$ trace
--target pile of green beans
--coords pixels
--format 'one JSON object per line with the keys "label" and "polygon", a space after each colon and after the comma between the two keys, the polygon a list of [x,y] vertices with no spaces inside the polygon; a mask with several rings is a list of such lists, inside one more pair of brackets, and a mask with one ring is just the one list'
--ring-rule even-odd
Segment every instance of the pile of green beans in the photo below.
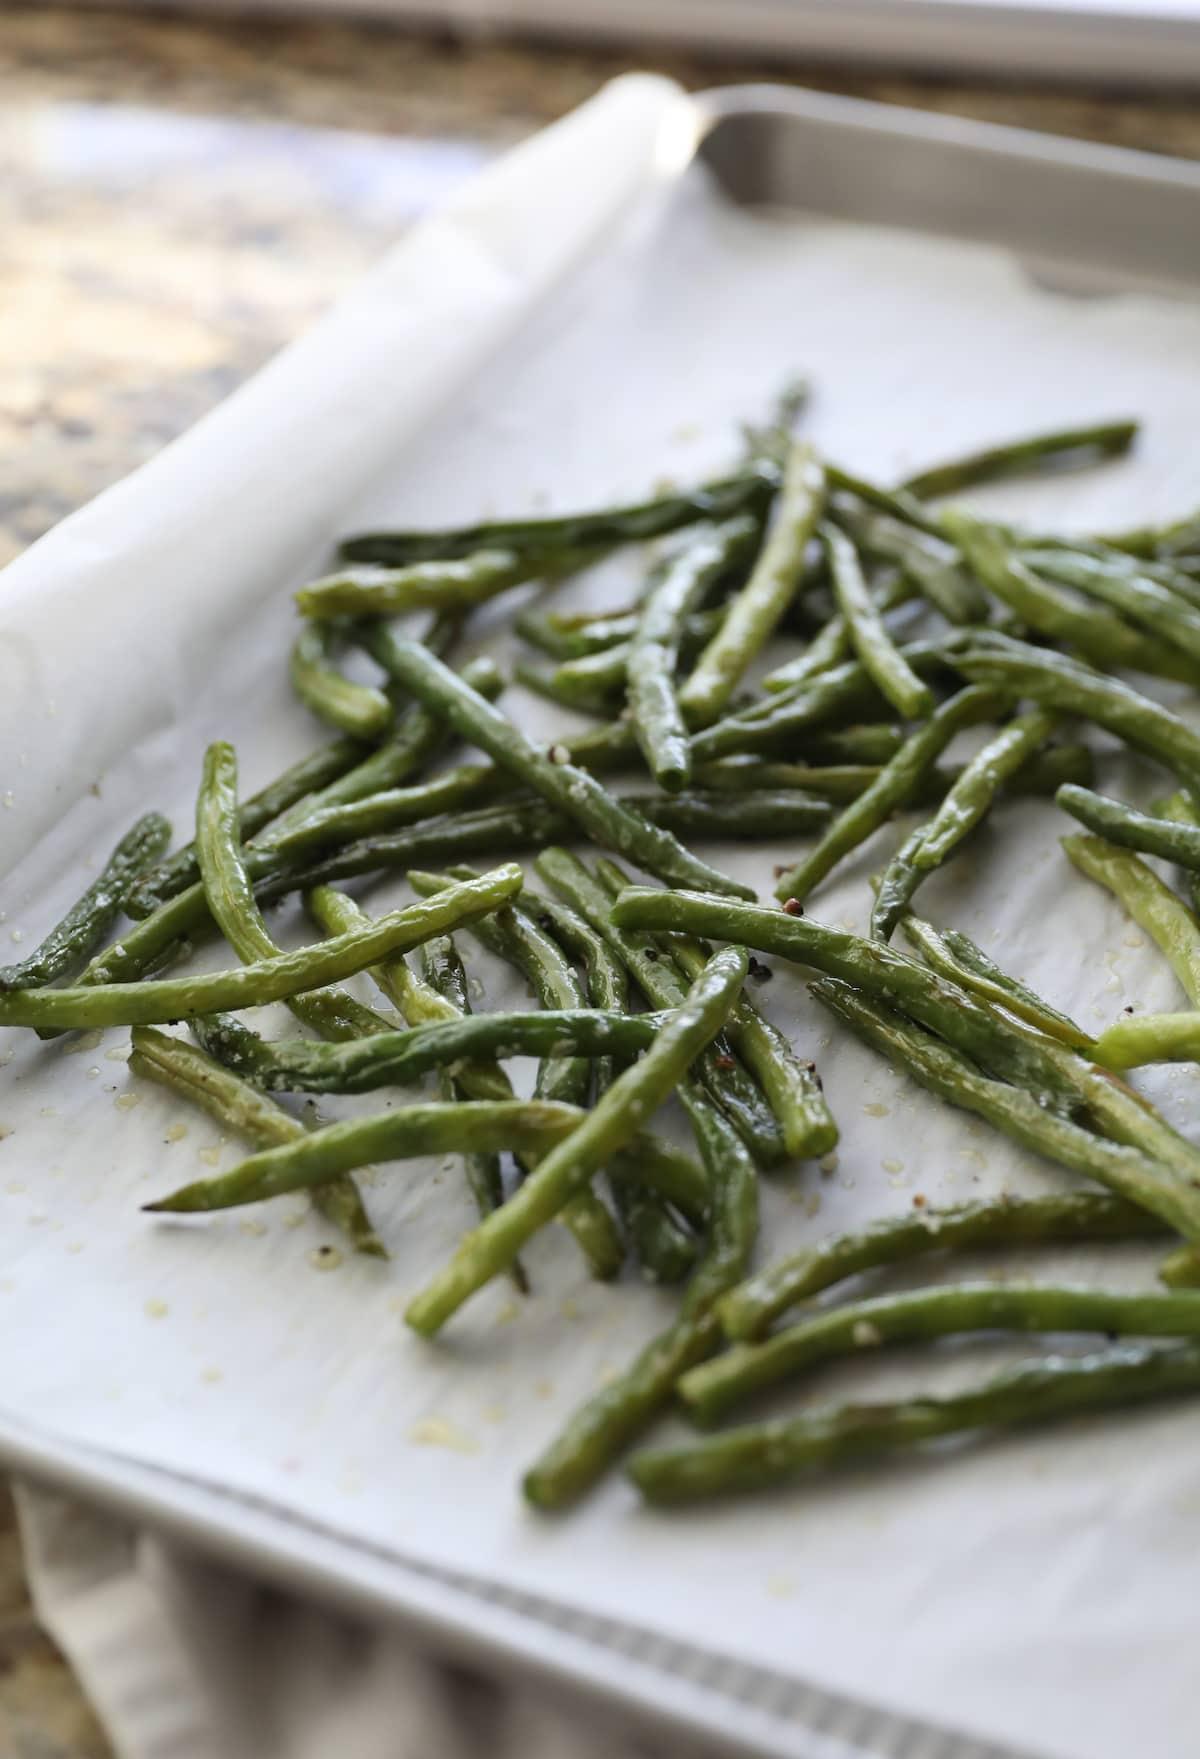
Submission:
{"label": "pile of green beans", "polygon": [[[788,1393],[807,1371],[883,1346],[985,1332],[1105,1334],[1105,1348],[1073,1359],[1046,1355],[955,1397],[813,1408],[625,1460],[643,1497],[665,1504],[774,1486],[969,1430],[991,1430],[1200,1390],[1200,1150],[1116,1073],[1153,1060],[1200,1062],[1200,737],[1177,691],[1200,678],[1200,525],[1194,517],[1106,536],[1059,537],[1003,525],[952,498],[999,479],[1119,460],[1138,431],[1127,419],[1061,428],[934,463],[891,485],[852,472],[797,432],[806,397],[790,388],[725,473],[697,485],[581,512],[349,535],[327,571],[295,594],[300,627],[286,662],[297,699],[332,735],[253,794],[240,796],[238,753],[218,739],[203,756],[193,835],[170,853],[167,821],[148,812],[33,954],[0,970],[0,1024],[47,1036],[96,1027],[131,1027],[130,1073],[207,1112],[248,1149],[229,1170],[156,1194],[146,1211],[197,1216],[298,1193],[367,1260],[397,1250],[369,1214],[370,1190],[387,1164],[452,1154],[474,1222],[445,1264],[405,1265],[407,1324],[431,1340],[497,1278],[537,1298],[535,1235],[561,1222],[591,1277],[614,1282],[629,1268],[675,1299],[674,1317],[544,1445],[522,1480],[531,1506],[559,1510],[583,1497],[667,1411],[710,1426],[743,1401]],[[913,913],[918,887],[987,827],[995,835],[1017,793],[1082,824],[1053,856],[1099,886],[1150,937],[1189,999],[1187,1011],[1121,1016],[1095,1037],[961,933]],[[809,1052],[829,1019],[909,1078],[1057,1167],[1068,1187],[937,1210],[926,1204],[755,1264],[768,1190],[852,1150]],[[954,1278],[953,1253],[1139,1241],[1165,1249],[1158,1290]],[[459,651],[479,611],[493,627],[505,611],[530,657],[516,659],[514,682],[577,716],[556,738],[534,740],[496,662]],[[805,915],[812,897],[867,851],[878,870],[868,936]],[[1100,790],[1112,739],[1169,772],[1174,792],[1149,810]],[[553,595],[620,550],[642,578],[609,609],[570,609]],[[527,983],[530,1006],[485,1007],[473,945]],[[264,908],[298,893],[322,938],[285,951]],[[792,967],[810,975],[811,1011],[795,1042],[770,1017]],[[379,1108],[314,1126],[289,1101],[365,1093]],[[416,899],[375,915],[338,886],[401,878]],[[269,1038],[243,1013],[282,1000],[300,1027]],[[198,975],[184,965],[197,943],[220,936],[236,957]],[[657,1113],[675,1099],[693,1151],[658,1133]],[[887,1288],[887,1268],[904,1262],[929,1273],[917,1287]],[[753,884],[724,872],[720,850],[741,843]],[[536,1061],[527,1098],[506,1065]],[[541,892],[508,857],[528,850]],[[1149,861],[1170,863],[1187,899]]]}

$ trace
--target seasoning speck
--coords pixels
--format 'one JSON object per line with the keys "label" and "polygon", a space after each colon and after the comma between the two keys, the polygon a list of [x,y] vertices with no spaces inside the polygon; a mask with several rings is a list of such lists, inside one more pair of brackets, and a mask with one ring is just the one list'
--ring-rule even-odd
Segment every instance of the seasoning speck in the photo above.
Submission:
{"label": "seasoning speck", "polygon": [[803,916],[804,912],[803,906],[800,901],[794,898],[789,898],[782,905],[783,911],[791,916],[798,917]]}
{"label": "seasoning speck", "polygon": [[464,1454],[473,1454],[479,1451],[478,1443],[449,1420],[436,1416],[428,1416],[417,1421],[409,1431],[409,1439],[418,1445],[439,1446]]}
{"label": "seasoning speck", "polygon": [[160,1299],[154,1297],[145,1303],[144,1311],[147,1317],[153,1319],[160,1319],[166,1317],[169,1311],[168,1303]]}
{"label": "seasoning speck", "polygon": [[324,1271],[332,1270],[340,1266],[343,1261],[343,1255],[340,1249],[330,1244],[323,1244],[309,1252],[308,1261],[314,1268]]}

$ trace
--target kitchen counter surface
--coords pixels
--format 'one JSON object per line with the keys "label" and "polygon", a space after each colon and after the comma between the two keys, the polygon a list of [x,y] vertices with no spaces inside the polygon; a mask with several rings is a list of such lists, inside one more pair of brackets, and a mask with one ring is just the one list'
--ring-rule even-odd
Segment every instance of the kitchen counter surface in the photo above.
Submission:
{"label": "kitchen counter surface", "polygon": [[[411,222],[494,153],[577,105],[608,78],[632,66],[654,66],[691,86],[769,78],[1153,150],[1200,158],[1200,107],[1187,95],[1157,100],[844,75],[838,70],[534,47],[412,37],[367,25],[142,16],[0,0],[0,447],[0,563],[181,432],[300,330]],[[106,1759],[109,1749],[62,1660],[38,1630],[25,1594],[11,1505],[0,1499],[0,1752],[15,1759]]]}

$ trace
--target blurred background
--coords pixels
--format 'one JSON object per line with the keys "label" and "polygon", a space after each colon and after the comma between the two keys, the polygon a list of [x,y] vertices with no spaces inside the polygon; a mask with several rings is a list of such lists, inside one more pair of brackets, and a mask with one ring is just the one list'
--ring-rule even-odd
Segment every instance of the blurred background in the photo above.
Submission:
{"label": "blurred background", "polygon": [[[688,87],[766,79],[1200,159],[1200,0],[441,0],[259,0],[242,6],[205,0],[163,5],[0,1],[0,564],[181,432],[308,324],[409,225],[494,155],[584,101],[608,79],[635,66],[669,73]],[[18,1759],[109,1759],[107,1739],[29,1606],[12,1512],[0,1493],[0,1754]]]}

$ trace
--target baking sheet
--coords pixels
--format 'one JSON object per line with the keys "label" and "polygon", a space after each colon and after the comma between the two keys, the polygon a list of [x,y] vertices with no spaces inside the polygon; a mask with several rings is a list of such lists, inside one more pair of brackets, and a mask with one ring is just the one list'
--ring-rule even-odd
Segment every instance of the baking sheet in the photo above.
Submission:
{"label": "baking sheet", "polygon": [[[1148,436],[1132,463],[988,496],[998,511],[1088,527],[1187,507],[1200,489],[1187,449],[1200,369],[1200,315],[1183,303],[1132,297],[1082,303],[1033,288],[1015,263],[986,249],[795,214],[749,215],[720,200],[699,168],[672,178],[688,140],[691,108],[661,82],[630,82],[424,228],[340,314],[176,449],[39,546],[0,581],[0,740],[11,778],[0,813],[7,935],[30,945],[137,806],[154,799],[186,824],[203,744],[218,733],[239,742],[249,789],[316,738],[281,675],[291,618],[287,595],[338,529],[392,517],[415,523],[599,500],[722,465],[736,429],[798,367],[817,380],[812,431],[832,455],[887,477],[976,440],[1129,408],[1148,415]],[[3,1405],[19,1423],[248,1495],[404,1558],[620,1619],[844,1693],[1065,1759],[1184,1752],[1195,1715],[1191,1562],[1200,1532],[1200,1476],[1188,1452],[1198,1421],[1187,1409],[1087,1425],[717,1512],[651,1517],[617,1481],[566,1523],[536,1521],[518,1505],[516,1477],[577,1401],[664,1319],[670,1300],[633,1283],[602,1289],[583,1278],[566,1238],[539,1240],[528,1257],[538,1293],[520,1306],[502,1289],[480,1296],[434,1348],[404,1333],[401,1307],[468,1222],[468,1207],[452,1167],[393,1168],[368,1194],[395,1258],[317,1271],[308,1256],[327,1235],[296,1205],[158,1227],[135,1214],[143,1198],[237,1156],[204,1121],[128,1083],[120,1033],[32,1048],[13,1034],[0,1111]],[[1062,1177],[919,1093],[825,1026],[794,974],[777,971],[765,997],[773,1017],[816,1051],[846,1140],[831,1177],[809,1170],[771,1182],[763,1236],[777,1251],[912,1204],[1057,1185]],[[1159,959],[1057,852],[1061,818],[1047,805],[1007,806],[925,900],[1092,1026],[1125,1006],[1172,1007],[1181,999]],[[862,926],[869,874],[904,829],[895,826],[819,898],[822,918]],[[865,1390],[929,1382],[926,1363],[899,1357],[854,1377]],[[1114,756],[1102,785],[1135,798],[1153,784],[1150,772]],[[718,855],[766,894],[777,851]],[[1000,1351],[945,1351],[935,1376],[951,1384]],[[626,589],[620,562],[571,592],[616,601]],[[1195,1081],[1181,1071],[1161,1084],[1177,1118],[1194,1111]],[[538,734],[563,721],[514,691],[512,710]],[[1134,1251],[1094,1259],[1118,1280],[1145,1271]],[[512,996],[495,965],[474,964],[491,1004]],[[594,208],[577,200],[582,165],[605,167]],[[1037,1267],[1090,1275],[1088,1254]],[[375,887],[373,907],[404,893]]]}

